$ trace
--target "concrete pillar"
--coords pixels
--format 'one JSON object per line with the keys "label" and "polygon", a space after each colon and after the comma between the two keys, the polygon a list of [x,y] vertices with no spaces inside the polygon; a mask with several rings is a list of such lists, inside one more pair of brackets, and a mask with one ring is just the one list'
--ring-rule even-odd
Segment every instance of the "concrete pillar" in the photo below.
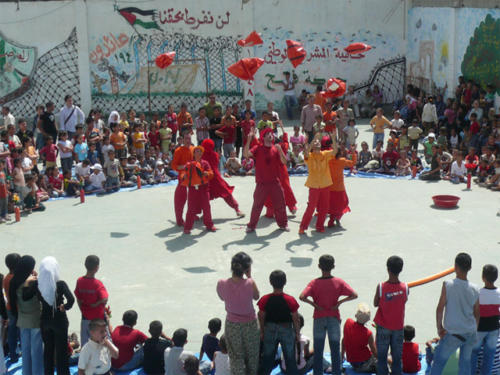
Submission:
{"label": "concrete pillar", "polygon": [[89,58],[88,25],[88,14],[86,0],[76,0],[74,3],[74,13],[78,44],[78,61],[80,88],[79,86],[81,101],[80,106],[86,115],[88,114],[91,108],[91,88]]}

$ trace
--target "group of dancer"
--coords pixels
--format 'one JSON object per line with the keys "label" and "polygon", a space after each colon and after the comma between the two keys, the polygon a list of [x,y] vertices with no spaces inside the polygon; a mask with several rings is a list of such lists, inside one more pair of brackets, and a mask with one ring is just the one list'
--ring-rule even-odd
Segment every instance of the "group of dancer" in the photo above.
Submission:
{"label": "group of dancer", "polygon": [[[179,173],[179,180],[174,197],[174,206],[177,225],[184,228],[184,233],[189,234],[200,213],[203,217],[203,223],[208,231],[217,231],[212,219],[210,200],[221,198],[235,211],[238,217],[245,217],[244,213],[240,211],[238,203],[233,196],[234,187],[229,185],[222,176],[219,169],[219,154],[214,151],[214,142],[207,138],[198,146],[191,145],[191,133],[185,132],[183,145],[175,150],[171,166]],[[260,129],[258,139],[253,127],[246,138],[243,151],[244,158],[254,158],[256,187],[253,196],[253,204],[249,222],[246,228],[247,233],[255,231],[263,208],[266,207],[266,217],[275,219],[280,230],[289,231],[286,208],[295,216],[297,209],[297,201],[292,190],[286,165],[286,156],[289,146],[287,133],[284,133],[279,143],[275,143],[275,134],[271,128]],[[340,220],[345,213],[350,211],[348,198],[345,190],[343,170],[354,166],[357,161],[340,157],[335,134],[322,136],[318,135],[311,140],[307,139],[303,155],[309,171],[305,185],[309,188],[308,204],[300,225],[299,234],[305,234],[315,212],[317,210],[316,232],[325,232],[325,220],[329,214],[328,227],[340,226]],[[183,214],[187,201],[187,213],[184,221]]]}

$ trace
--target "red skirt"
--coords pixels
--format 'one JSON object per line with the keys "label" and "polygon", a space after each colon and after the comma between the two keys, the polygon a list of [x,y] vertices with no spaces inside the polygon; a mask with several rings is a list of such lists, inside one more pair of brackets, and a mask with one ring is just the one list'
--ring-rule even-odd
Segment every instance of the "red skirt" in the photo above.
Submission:
{"label": "red skirt", "polygon": [[330,210],[329,208],[330,219],[340,220],[344,214],[351,211],[349,207],[349,200],[345,190],[343,191],[330,191]]}

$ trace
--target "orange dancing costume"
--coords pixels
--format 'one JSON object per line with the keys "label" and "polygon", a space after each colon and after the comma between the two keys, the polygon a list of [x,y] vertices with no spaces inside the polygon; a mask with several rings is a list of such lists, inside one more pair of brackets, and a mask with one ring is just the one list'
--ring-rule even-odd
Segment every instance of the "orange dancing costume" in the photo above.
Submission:
{"label": "orange dancing costume", "polygon": [[176,218],[176,222],[178,226],[184,226],[183,213],[184,207],[186,203],[188,194],[186,186],[185,186],[180,183],[183,179],[184,171],[183,167],[189,162],[193,160],[193,146],[185,147],[187,146],[181,146],[175,150],[172,161],[171,166],[174,170],[178,172],[178,180],[179,182],[176,188],[174,196],[174,206]]}
{"label": "orange dancing costume", "polygon": [[188,189],[188,195],[187,200],[188,206],[184,228],[184,233],[189,234],[193,226],[197,213],[202,212],[204,224],[208,230],[213,231],[215,230],[211,215],[209,191],[208,183],[214,176],[213,172],[208,162],[204,160],[198,161],[191,161],[187,163],[181,180],[180,181],[181,185]]}
{"label": "orange dancing costume", "polygon": [[340,221],[340,220],[344,214],[351,211],[349,207],[349,200],[345,190],[344,179],[344,168],[351,168],[355,166],[357,157],[355,152],[353,155],[353,160],[349,160],[345,158],[334,158],[329,161],[330,172],[332,180],[332,184],[329,188],[330,192],[330,197],[329,212],[330,216],[328,224],[328,228],[334,226],[334,220]]}

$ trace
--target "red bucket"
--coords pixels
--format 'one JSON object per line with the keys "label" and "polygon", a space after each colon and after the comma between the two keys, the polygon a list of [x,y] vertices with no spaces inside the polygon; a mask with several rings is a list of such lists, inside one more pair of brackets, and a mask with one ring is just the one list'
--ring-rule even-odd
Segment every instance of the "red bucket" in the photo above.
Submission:
{"label": "red bucket", "polygon": [[457,206],[458,202],[461,198],[456,196],[450,195],[437,195],[432,197],[433,200],[435,205],[436,206],[440,208],[453,208]]}

